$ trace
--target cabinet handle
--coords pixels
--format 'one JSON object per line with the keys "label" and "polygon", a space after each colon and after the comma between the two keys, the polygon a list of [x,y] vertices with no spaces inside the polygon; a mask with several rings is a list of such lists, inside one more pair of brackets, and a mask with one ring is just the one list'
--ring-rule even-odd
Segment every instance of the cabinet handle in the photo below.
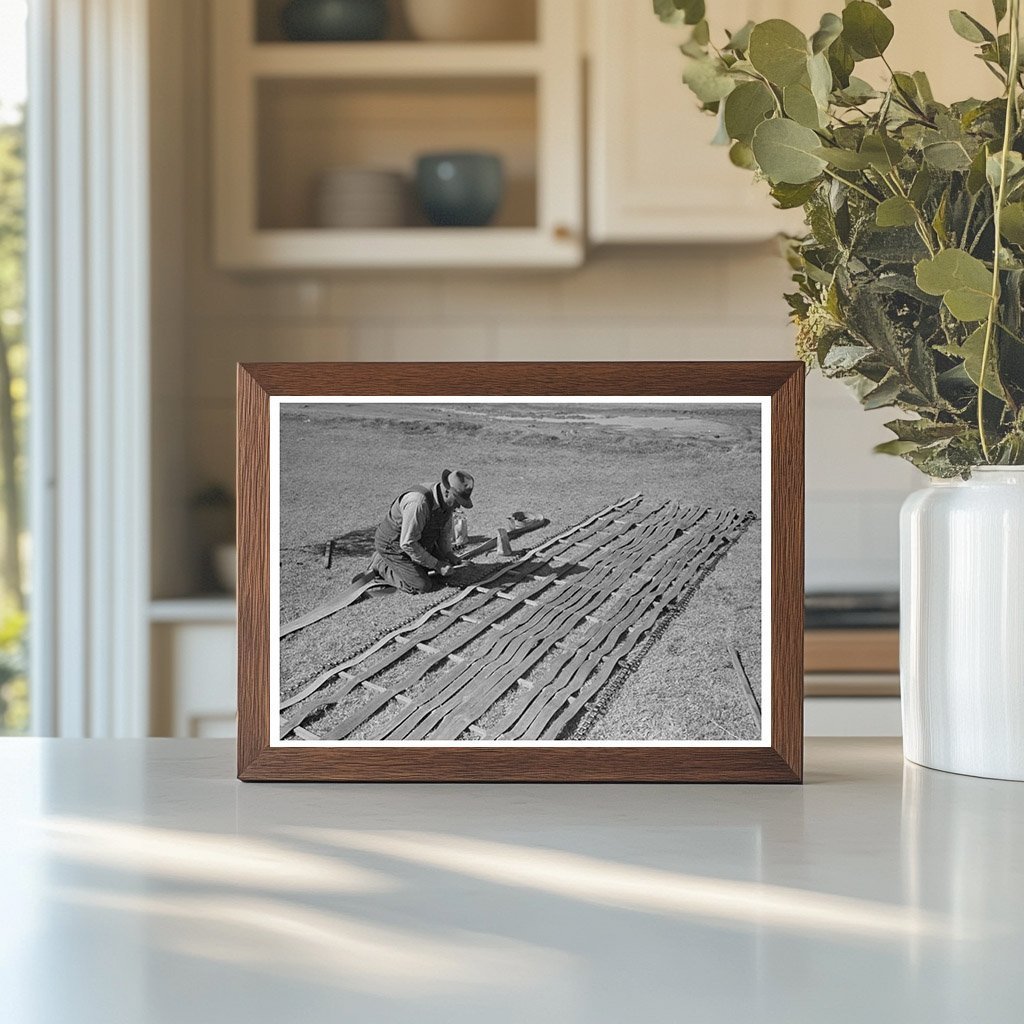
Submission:
{"label": "cabinet handle", "polygon": [[574,236],[573,230],[570,226],[563,224],[558,224],[553,229],[553,235],[556,240],[563,241],[571,240]]}

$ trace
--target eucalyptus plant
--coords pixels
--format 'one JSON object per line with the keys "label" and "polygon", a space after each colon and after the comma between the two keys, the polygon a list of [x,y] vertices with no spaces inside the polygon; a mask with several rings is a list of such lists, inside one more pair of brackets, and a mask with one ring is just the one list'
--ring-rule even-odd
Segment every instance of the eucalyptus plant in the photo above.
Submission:
{"label": "eucalyptus plant", "polygon": [[[905,458],[930,476],[967,476],[976,464],[1024,464],[1024,141],[1020,113],[1020,0],[995,0],[989,26],[960,11],[949,11],[951,26],[993,75],[996,96],[944,104],[936,100],[924,72],[894,70],[885,56],[895,30],[885,11],[891,0],[851,0],[839,14],[825,13],[810,37],[784,19],[750,22],[713,43],[703,0],[654,0],[655,12],[664,22],[690,25],[683,78],[706,112],[718,118],[717,142],[728,145],[731,161],[765,179],[779,208],[803,207],[808,232],[785,243],[797,291],[786,296],[797,331],[797,350],[807,365],[850,385],[866,409],[894,407],[909,415],[886,424],[896,437],[877,450]],[[889,86],[876,90],[854,72],[865,61],[881,62]]]}

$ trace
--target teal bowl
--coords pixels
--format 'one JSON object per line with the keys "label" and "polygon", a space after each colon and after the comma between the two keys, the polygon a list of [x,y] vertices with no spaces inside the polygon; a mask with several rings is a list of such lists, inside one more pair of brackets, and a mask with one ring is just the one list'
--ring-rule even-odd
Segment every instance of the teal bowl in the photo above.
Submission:
{"label": "teal bowl", "polygon": [[505,191],[503,163],[500,157],[494,154],[478,152],[448,152],[425,154],[418,159],[416,170],[416,189],[420,203],[429,222],[435,226],[454,227],[481,227],[491,222],[500,207]]}
{"label": "teal bowl", "polygon": [[386,32],[388,20],[387,0],[290,0],[281,13],[281,25],[286,38],[293,41],[327,42],[340,41],[368,41],[381,39]]}

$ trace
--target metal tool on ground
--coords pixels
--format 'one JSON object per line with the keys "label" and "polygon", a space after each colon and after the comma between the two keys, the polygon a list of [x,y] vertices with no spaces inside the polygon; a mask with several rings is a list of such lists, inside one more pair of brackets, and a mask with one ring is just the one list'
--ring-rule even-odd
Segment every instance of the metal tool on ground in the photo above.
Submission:
{"label": "metal tool on ground", "polygon": [[762,712],[759,699],[752,686],[740,659],[738,650],[731,646],[729,650],[737,686],[749,705],[752,716],[760,729]]}

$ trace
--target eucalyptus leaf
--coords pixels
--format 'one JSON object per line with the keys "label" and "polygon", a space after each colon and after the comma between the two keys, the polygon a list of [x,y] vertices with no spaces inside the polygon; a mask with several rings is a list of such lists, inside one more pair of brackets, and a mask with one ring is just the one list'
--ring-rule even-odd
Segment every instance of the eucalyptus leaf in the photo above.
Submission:
{"label": "eucalyptus leaf", "polygon": [[802,206],[815,192],[817,188],[817,181],[812,181],[808,183],[794,184],[782,182],[772,185],[771,194],[779,209],[792,209]]}
{"label": "eucalyptus leaf", "polygon": [[732,92],[736,86],[736,82],[721,66],[716,59],[689,59],[684,71],[683,81],[700,100],[706,104],[722,100]]}
{"label": "eucalyptus leaf", "polygon": [[947,422],[937,422],[923,418],[916,420],[897,420],[886,423],[885,427],[896,435],[899,440],[914,441],[920,444],[927,444],[951,438],[957,435],[963,429],[959,424]]}
{"label": "eucalyptus leaf", "polygon": [[852,50],[841,36],[831,44],[826,52],[836,86],[840,89],[844,89],[849,86],[856,59]]}
{"label": "eucalyptus leaf", "polygon": [[916,441],[904,440],[891,440],[886,442],[880,443],[874,446],[873,451],[877,454],[884,454],[902,456],[919,448],[920,444]]}
{"label": "eucalyptus leaf", "polygon": [[826,55],[820,54],[811,57],[807,63],[807,76],[812,94],[823,115],[823,126],[827,123],[827,119],[830,96],[833,86],[833,77]]}
{"label": "eucalyptus leaf", "polygon": [[735,141],[731,147],[729,153],[729,157],[732,164],[738,167],[748,170],[757,170],[757,163],[752,150],[747,143],[740,141]]}
{"label": "eucalyptus leaf", "polygon": [[970,322],[983,319],[988,316],[992,278],[992,272],[982,261],[962,250],[956,249],[946,249],[932,258],[919,262],[916,267],[916,281],[922,291],[932,295],[941,295],[948,309],[959,321]]}
{"label": "eucalyptus leaf", "polygon": [[923,101],[918,92],[918,88],[913,76],[899,72],[895,72],[892,77],[892,83],[898,93],[900,98],[904,103],[912,108],[921,108]]}
{"label": "eucalyptus leaf", "polygon": [[886,136],[874,133],[865,136],[862,142],[860,152],[869,162],[872,167],[884,173],[890,173],[894,171],[903,158],[903,149],[897,141]]}
{"label": "eucalyptus leaf", "polygon": [[725,125],[730,137],[749,146],[755,129],[763,120],[774,112],[776,101],[769,88],[761,82],[745,82],[738,85],[725,101]]}
{"label": "eucalyptus leaf", "polygon": [[816,129],[824,126],[823,114],[811,90],[809,81],[802,81],[786,86],[783,90],[783,106],[787,117],[807,128]]}
{"label": "eucalyptus leaf", "polygon": [[752,148],[759,167],[772,183],[803,184],[818,178],[826,166],[825,161],[814,152],[819,148],[820,140],[814,131],[785,118],[778,118],[761,122],[755,130],[752,141]]}
{"label": "eucalyptus leaf", "polygon": [[915,224],[917,220],[917,214],[913,205],[909,200],[899,196],[894,196],[883,201],[877,208],[875,214],[875,224],[881,228],[908,226]]}
{"label": "eucalyptus leaf", "polygon": [[843,23],[840,17],[831,13],[821,15],[819,28],[811,37],[812,54],[820,54],[828,48],[841,34],[843,30]]}
{"label": "eucalyptus leaf", "polygon": [[[963,361],[963,368],[967,375],[976,386],[980,387],[986,329],[984,324],[971,333],[961,346],[943,346],[939,349],[945,354]],[[995,364],[995,353],[994,342],[990,342],[989,359],[985,366],[985,391],[1000,399],[1006,399],[1005,391],[999,379]]]}
{"label": "eucalyptus leaf", "polygon": [[867,411],[894,405],[902,390],[902,384],[898,376],[894,375],[885,380],[875,388],[867,392],[861,399],[862,404]]}
{"label": "eucalyptus leaf", "polygon": [[711,141],[711,145],[722,146],[728,146],[732,143],[725,126],[723,105],[720,105],[718,111],[716,132]]}
{"label": "eucalyptus leaf", "polygon": [[877,98],[880,94],[870,84],[855,76],[850,76],[848,85],[839,91],[842,100],[852,105],[859,105]]}
{"label": "eucalyptus leaf", "polygon": [[925,160],[934,167],[941,170],[954,171],[968,170],[971,166],[971,157],[960,143],[944,140],[940,140],[923,145],[922,152]]}
{"label": "eucalyptus leaf", "polygon": [[917,88],[918,94],[926,104],[934,103],[934,97],[929,80],[925,72],[921,71],[913,72],[912,77]]}
{"label": "eucalyptus leaf", "polygon": [[923,203],[929,194],[933,184],[935,176],[927,164],[922,164],[913,181],[908,193],[909,199],[914,203],[919,205]]}
{"label": "eucalyptus leaf", "polygon": [[988,155],[987,149],[983,147],[972,158],[965,183],[968,193],[974,196],[986,185],[986,167]]}
{"label": "eucalyptus leaf", "polygon": [[964,39],[977,44],[995,40],[995,35],[974,18],[963,11],[955,10],[949,10],[949,20],[955,32]]}
{"label": "eucalyptus leaf", "polygon": [[653,0],[654,13],[665,23],[695,25],[705,17],[705,0]]}
{"label": "eucalyptus leaf", "polygon": [[932,227],[939,242],[943,248],[949,244],[949,235],[946,225],[950,202],[950,193],[947,188],[943,193],[931,222]]}
{"label": "eucalyptus leaf", "polygon": [[755,26],[755,22],[749,20],[745,25],[735,32],[731,34],[728,42],[724,48],[736,52],[745,53],[749,46],[751,32]]}
{"label": "eucalyptus leaf", "polygon": [[886,50],[894,35],[894,27],[889,19],[879,8],[865,0],[852,0],[844,9],[842,18],[843,22],[843,38],[857,56],[863,59],[880,57]]}
{"label": "eucalyptus leaf", "polygon": [[870,159],[858,152],[841,148],[827,147],[819,147],[813,152],[831,165],[846,171],[854,171],[863,170],[871,166]]}
{"label": "eucalyptus leaf", "polygon": [[[1006,165],[1006,179],[1010,190],[1012,191],[1016,183],[1024,174],[1024,157],[1012,150],[1007,154]],[[998,189],[1003,167],[1003,154],[999,152],[989,156],[986,162],[986,177],[993,191]]]}
{"label": "eucalyptus leaf", "polygon": [[770,19],[755,26],[751,33],[747,57],[755,68],[771,83],[783,87],[796,83],[805,73],[809,51],[807,38],[795,26],[781,19]]}
{"label": "eucalyptus leaf", "polygon": [[1019,246],[1024,246],[1024,203],[1015,203],[1007,205],[1003,210],[1001,217],[1001,234],[1004,239]]}

